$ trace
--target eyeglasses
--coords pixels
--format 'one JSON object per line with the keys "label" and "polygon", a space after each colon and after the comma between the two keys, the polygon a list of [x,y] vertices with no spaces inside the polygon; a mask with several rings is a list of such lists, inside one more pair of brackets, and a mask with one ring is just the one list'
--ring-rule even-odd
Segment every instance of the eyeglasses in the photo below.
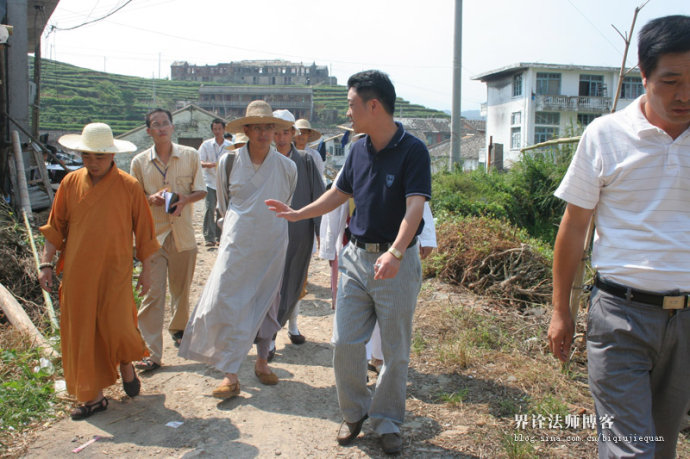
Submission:
{"label": "eyeglasses", "polygon": [[275,128],[274,124],[262,124],[258,125],[249,125],[248,128],[254,132],[265,132],[274,130]]}
{"label": "eyeglasses", "polygon": [[151,128],[156,129],[161,129],[171,127],[172,125],[171,123],[166,121],[167,122],[159,123],[153,123],[151,124]]}

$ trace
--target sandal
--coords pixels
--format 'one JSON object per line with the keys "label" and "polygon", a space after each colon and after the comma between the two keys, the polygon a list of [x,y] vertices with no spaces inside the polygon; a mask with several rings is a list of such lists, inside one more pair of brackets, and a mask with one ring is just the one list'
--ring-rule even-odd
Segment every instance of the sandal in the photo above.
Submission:
{"label": "sandal", "polygon": [[108,405],[108,400],[105,396],[103,398],[93,403],[89,404],[84,404],[77,407],[70,413],[72,420],[82,420],[87,418],[98,412],[107,410]]}
{"label": "sandal", "polygon": [[122,384],[123,388],[126,394],[130,397],[135,397],[140,393],[141,383],[134,369],[134,364],[132,364],[132,369],[134,376],[132,380],[128,382],[125,382],[123,377]]}
{"label": "sandal", "polygon": [[153,360],[149,358],[145,358],[135,364],[134,363],[135,368],[141,370],[142,372],[146,372],[155,370],[161,367],[161,365],[153,361]]}

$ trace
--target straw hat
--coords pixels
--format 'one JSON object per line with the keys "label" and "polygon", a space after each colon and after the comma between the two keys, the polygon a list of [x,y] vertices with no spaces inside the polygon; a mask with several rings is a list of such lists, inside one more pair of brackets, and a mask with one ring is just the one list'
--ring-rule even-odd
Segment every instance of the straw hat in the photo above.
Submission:
{"label": "straw hat", "polygon": [[307,142],[312,142],[319,139],[323,135],[319,131],[312,128],[308,120],[304,119],[298,119],[295,123],[295,127],[302,131],[308,131],[309,136],[308,137]]}
{"label": "straw hat", "polygon": [[107,124],[101,123],[90,123],[84,127],[81,135],[75,134],[69,134],[61,136],[58,140],[59,144],[68,149],[88,153],[99,153],[103,154],[110,153],[130,153],[137,150],[137,146],[128,141],[114,139],[111,128]]}
{"label": "straw hat", "polygon": [[274,116],[271,106],[266,102],[262,100],[257,100],[250,102],[246,109],[246,113],[244,117],[236,119],[226,124],[225,130],[232,133],[243,131],[243,126],[257,124],[275,124],[277,128],[285,129],[293,126],[293,124],[282,119]]}
{"label": "straw hat", "polygon": [[225,147],[226,150],[233,150],[237,149],[239,144],[246,144],[249,140],[249,138],[243,133],[235,133],[233,137],[233,140],[232,145],[228,146]]}

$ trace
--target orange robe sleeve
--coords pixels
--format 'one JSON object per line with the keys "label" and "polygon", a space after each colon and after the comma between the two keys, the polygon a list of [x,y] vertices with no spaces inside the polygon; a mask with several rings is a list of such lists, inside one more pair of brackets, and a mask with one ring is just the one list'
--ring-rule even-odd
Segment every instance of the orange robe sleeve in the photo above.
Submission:
{"label": "orange robe sleeve", "polygon": [[160,247],[155,234],[155,228],[151,211],[142,186],[137,181],[136,186],[140,191],[133,196],[132,209],[132,221],[135,238],[136,250],[136,257],[140,260],[145,260],[159,249]]}
{"label": "orange robe sleeve", "polygon": [[58,251],[63,251],[68,232],[68,214],[66,202],[66,186],[61,184],[56,192],[50,214],[47,223],[39,228],[44,237],[56,247]]}

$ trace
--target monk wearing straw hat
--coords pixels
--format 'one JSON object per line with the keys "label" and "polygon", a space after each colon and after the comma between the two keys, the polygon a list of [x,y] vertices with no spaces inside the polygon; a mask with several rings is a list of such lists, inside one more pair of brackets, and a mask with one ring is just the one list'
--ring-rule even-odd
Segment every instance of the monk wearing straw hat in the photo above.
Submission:
{"label": "monk wearing straw hat", "polygon": [[179,353],[182,357],[211,364],[226,375],[212,395],[218,398],[231,398],[240,394],[240,386],[237,373],[253,343],[257,342],[257,357],[254,367],[255,375],[263,385],[276,385],[279,377],[268,368],[268,354],[272,337],[280,328],[277,317],[280,300],[280,289],[288,242],[288,226],[286,221],[274,217],[264,204],[265,199],[277,197],[291,201],[297,184],[297,169],[293,161],[279,153],[272,145],[275,130],[289,128],[293,124],[274,116],[270,105],[262,100],[250,102],[246,110],[246,116],[232,121],[226,125],[226,132],[244,131],[248,138],[248,143],[236,152],[226,184],[218,185],[219,191],[227,189],[229,196],[225,213],[218,255],[198,303],[187,324]]}
{"label": "monk wearing straw hat", "polygon": [[[102,122],[85,125],[81,135],[64,135],[58,141],[63,147],[80,153],[85,167],[67,175],[58,188],[48,221],[40,230],[46,236],[39,279],[42,288],[48,291],[52,288],[53,271],[63,275],[59,291],[61,310],[61,342],[64,373],[68,392],[84,403],[71,412],[72,420],[84,419],[107,408],[108,402],[102,390],[116,382],[118,364],[127,396],[137,396],[140,390],[140,382],[131,363],[147,355],[146,346],[137,328],[137,313],[132,290],[133,262],[132,258],[133,234],[136,241],[136,257],[142,261],[142,270],[136,285],[143,295],[150,287],[150,256],[158,250],[151,213],[142,187],[135,179],[115,166],[113,159],[115,154],[135,152],[136,146],[130,142],[114,139],[110,127]],[[51,263],[58,250],[60,255],[55,266]]]}
{"label": "monk wearing straw hat", "polygon": [[296,133],[294,137],[294,143],[297,149],[305,151],[312,157],[323,180],[325,168],[324,160],[316,149],[310,148],[307,144],[315,141],[321,138],[322,134],[317,130],[313,128],[308,120],[304,119],[298,119],[295,123]]}

